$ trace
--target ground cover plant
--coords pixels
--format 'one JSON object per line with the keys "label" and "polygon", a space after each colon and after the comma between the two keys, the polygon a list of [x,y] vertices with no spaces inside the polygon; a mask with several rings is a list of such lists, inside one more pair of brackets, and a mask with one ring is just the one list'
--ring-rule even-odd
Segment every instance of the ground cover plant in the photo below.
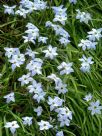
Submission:
{"label": "ground cover plant", "polygon": [[1,0],[0,3],[0,136],[72,136],[102,136],[102,54],[102,0],[45,0],[47,1],[39,0],[20,0],[22,1],[14,0]]}

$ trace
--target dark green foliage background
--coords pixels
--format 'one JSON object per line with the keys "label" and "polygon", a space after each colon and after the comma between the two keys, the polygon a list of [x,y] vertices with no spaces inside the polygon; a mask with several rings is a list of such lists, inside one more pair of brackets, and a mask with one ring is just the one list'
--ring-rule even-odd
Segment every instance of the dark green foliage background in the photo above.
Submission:
{"label": "dark green foliage background", "polygon": [[[57,116],[49,112],[49,108],[47,104],[42,102],[41,104],[44,110],[43,115],[39,119],[33,111],[33,107],[37,107],[37,103],[33,101],[31,95],[30,97],[25,88],[26,87],[21,87],[17,79],[24,74],[26,74],[26,69],[24,72],[25,65],[21,66],[21,68],[17,68],[13,73],[7,59],[4,54],[5,54],[4,47],[19,47],[22,53],[27,47],[31,46],[32,50],[36,51],[41,52],[44,47],[46,46],[37,44],[36,45],[28,44],[24,44],[22,37],[24,34],[25,29],[26,31],[25,25],[30,22],[37,26],[40,30],[40,34],[49,38],[51,44],[58,47],[58,52],[59,56],[57,57],[55,61],[44,60],[43,73],[41,77],[36,76],[35,79],[43,84],[44,88],[48,95],[53,96],[58,93],[54,89],[51,84],[46,78],[46,76],[52,73],[60,74],[59,73],[56,68],[62,61],[69,61],[74,63],[74,68],[75,72],[70,75],[61,77],[68,85],[69,92],[66,95],[66,106],[68,106],[73,113],[73,119],[70,126],[62,129],[64,132],[65,136],[102,136],[102,115],[98,115],[92,116],[90,112],[87,109],[89,104],[84,101],[83,98],[89,92],[93,94],[93,100],[99,99],[102,105],[102,40],[100,40],[96,50],[86,51],[82,51],[82,49],[78,48],[78,44],[81,39],[85,39],[88,31],[92,30],[92,28],[98,28],[102,27],[102,0],[78,0],[77,5],[72,5],[66,0],[48,0],[49,6],[58,6],[62,4],[69,9],[67,10],[68,14],[68,19],[64,27],[69,33],[71,37],[71,42],[65,49],[63,46],[59,45],[57,41],[53,31],[45,28],[45,22],[49,20],[52,21],[54,16],[53,12],[48,10],[41,12],[33,13],[30,15],[28,15],[26,19],[21,18],[23,17],[13,16],[5,14],[4,15],[3,4],[10,4],[8,5],[18,4],[17,1],[10,1],[6,2],[3,0],[0,1],[0,71],[3,75],[0,81],[0,136],[10,136],[11,134],[8,130],[4,128],[5,121],[17,120],[21,127],[21,128],[17,130],[17,136],[55,136],[55,131],[40,132],[38,128],[37,121],[40,121],[40,119],[49,120],[50,115]],[[94,63],[89,74],[87,73],[85,74],[80,71],[80,62],[77,60],[82,57],[83,53],[87,56],[93,56]],[[81,23],[77,20],[75,18],[76,13],[75,9],[80,9],[81,11],[88,12],[92,15],[92,21],[88,25]],[[3,96],[7,94],[12,91],[16,92],[15,93],[16,99],[15,103],[6,104]],[[30,127],[24,127],[20,119],[24,116],[33,116],[33,125]],[[42,52],[38,57],[44,59]]]}

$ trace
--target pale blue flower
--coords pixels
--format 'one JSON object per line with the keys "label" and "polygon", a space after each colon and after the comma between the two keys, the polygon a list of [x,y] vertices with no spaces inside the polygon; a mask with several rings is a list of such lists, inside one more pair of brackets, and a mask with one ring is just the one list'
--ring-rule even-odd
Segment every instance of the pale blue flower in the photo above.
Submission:
{"label": "pale blue flower", "polygon": [[88,34],[87,38],[91,41],[99,40],[102,36],[102,28],[96,29],[93,28],[92,31],[89,31]]}
{"label": "pale blue flower", "polygon": [[32,121],[33,117],[29,117],[25,116],[27,117],[22,117],[23,123],[24,125],[28,125],[28,126],[32,125]]}
{"label": "pale blue flower", "polygon": [[29,93],[32,93],[30,94],[35,93],[41,93],[43,91],[42,86],[42,84],[41,83],[37,83],[37,81],[35,80],[33,80],[31,86],[30,84],[27,88],[28,91],[29,89]]}
{"label": "pale blue flower", "polygon": [[15,99],[14,92],[12,92],[9,94],[4,96],[5,100],[6,98],[6,103],[15,102]]}
{"label": "pale blue flower", "polygon": [[41,35],[38,39],[38,42],[47,43],[48,38],[47,37],[43,37]]}
{"label": "pale blue flower", "polygon": [[75,4],[77,3],[77,0],[69,0],[70,3]]}
{"label": "pale blue flower", "polygon": [[62,82],[58,82],[55,87],[55,88],[58,92],[58,94],[62,94],[60,93],[65,94],[67,91],[68,93],[67,84],[63,84]]}
{"label": "pale blue flower", "polygon": [[70,42],[70,40],[66,38],[62,37],[59,39],[59,42],[65,46],[67,46]]}
{"label": "pale blue flower", "polygon": [[33,82],[33,78],[29,75],[31,74],[29,73],[25,75],[21,75],[23,76],[21,77],[17,80],[21,82],[21,86],[29,84],[32,80]]}
{"label": "pale blue flower", "polygon": [[42,92],[39,93],[39,92],[34,95],[33,98],[35,100],[39,103],[41,102],[39,101],[44,101],[45,99],[46,92],[42,91]]}
{"label": "pale blue flower", "polygon": [[54,98],[51,98],[49,95],[48,99],[47,103],[48,103],[49,106],[50,104],[50,111],[51,111],[58,107],[62,106],[62,105],[64,101],[65,100],[58,98],[60,97],[55,96]]}
{"label": "pale blue flower", "polygon": [[9,7],[11,6],[3,5],[5,9],[4,8],[4,13],[6,13],[10,15],[10,14],[14,15],[14,10],[16,7],[16,5]]}
{"label": "pale blue flower", "polygon": [[56,136],[64,136],[64,135],[63,131],[58,131],[56,134]]}
{"label": "pale blue flower", "polygon": [[73,63],[69,63],[63,62],[57,67],[58,69],[59,71],[60,69],[60,75],[67,74],[69,74],[75,71],[73,69],[72,67]]}
{"label": "pale blue flower", "polygon": [[41,115],[43,110],[41,106],[36,107],[38,108],[34,108],[34,110],[37,114],[37,116],[40,116]]}
{"label": "pale blue flower", "polygon": [[80,70],[83,72],[90,72],[90,65],[91,65],[95,62],[92,61],[92,57],[90,57],[86,58],[84,54],[83,57],[80,59],[79,59],[82,63],[81,62],[81,66]]}
{"label": "pale blue flower", "polygon": [[90,49],[96,49],[96,45],[99,43],[91,41],[86,39],[87,40],[83,40],[83,38],[80,43],[78,45],[80,48],[81,46],[83,50]]}
{"label": "pale blue flower", "polygon": [[50,44],[47,49],[48,50],[45,50],[41,51],[45,53],[45,56],[46,58],[55,59],[55,57],[59,54],[55,51],[57,51],[57,47],[52,47]]}
{"label": "pale blue flower", "polygon": [[92,100],[92,96],[93,97],[91,93],[90,93],[86,95],[85,96],[83,99],[88,102],[88,101]]}
{"label": "pale blue flower", "polygon": [[16,129],[20,127],[17,122],[18,121],[14,121],[10,122],[7,122],[4,127],[6,128],[10,128],[11,133],[14,134],[16,130]]}
{"label": "pale blue flower", "polygon": [[88,24],[89,21],[92,20],[90,13],[83,12],[82,13],[79,9],[75,11],[77,11],[76,19],[79,19],[81,21],[79,22],[83,22],[87,24]]}
{"label": "pale blue flower", "polygon": [[90,106],[88,107],[89,108],[87,109],[91,111],[91,115],[97,114],[101,114],[102,106],[100,106],[100,101],[98,100],[95,102],[90,102]]}
{"label": "pale blue flower", "polygon": [[40,125],[40,130],[47,130],[51,128],[53,128],[53,126],[47,121],[40,120],[42,121],[38,122],[39,127]]}

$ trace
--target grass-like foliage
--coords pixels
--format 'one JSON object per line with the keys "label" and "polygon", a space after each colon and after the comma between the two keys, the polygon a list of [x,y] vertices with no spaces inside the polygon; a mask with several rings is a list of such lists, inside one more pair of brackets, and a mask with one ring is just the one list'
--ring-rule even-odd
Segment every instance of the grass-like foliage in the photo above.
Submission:
{"label": "grass-like foliage", "polygon": [[76,136],[102,136],[102,65],[102,0],[45,0],[47,1],[39,0],[0,0],[0,136]]}

